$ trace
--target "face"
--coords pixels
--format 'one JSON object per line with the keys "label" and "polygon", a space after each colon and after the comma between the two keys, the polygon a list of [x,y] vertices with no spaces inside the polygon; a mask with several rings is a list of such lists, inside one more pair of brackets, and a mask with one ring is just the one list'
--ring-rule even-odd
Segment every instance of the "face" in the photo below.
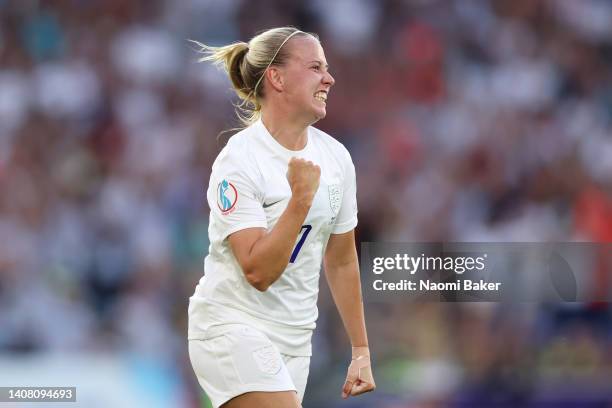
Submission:
{"label": "face", "polygon": [[311,36],[301,36],[290,39],[287,44],[289,55],[286,65],[282,68],[283,86],[286,102],[295,109],[296,115],[304,117],[305,121],[313,123],[325,117],[326,113],[326,106],[328,94],[335,81],[329,72],[327,62],[322,48],[318,40]]}

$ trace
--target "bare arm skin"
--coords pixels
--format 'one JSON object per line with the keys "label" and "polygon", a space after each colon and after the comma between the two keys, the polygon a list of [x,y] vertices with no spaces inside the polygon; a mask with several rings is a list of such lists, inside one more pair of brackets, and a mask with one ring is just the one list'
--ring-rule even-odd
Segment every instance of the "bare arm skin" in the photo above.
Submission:
{"label": "bare arm skin", "polygon": [[269,231],[263,228],[249,228],[234,233],[229,236],[230,246],[249,283],[258,290],[264,291],[278,279],[288,265],[292,250],[303,223],[309,211],[320,181],[320,168],[311,162],[302,159],[292,158],[288,166],[287,177],[292,193],[287,207],[273,228]]}
{"label": "bare arm skin", "polygon": [[370,355],[364,316],[358,260],[355,244],[354,230],[343,234],[332,234],[326,248],[324,260],[325,275],[333,297],[352,346],[352,361],[348,369],[347,378],[342,391],[342,397],[346,398],[375,390],[375,384],[370,363]]}

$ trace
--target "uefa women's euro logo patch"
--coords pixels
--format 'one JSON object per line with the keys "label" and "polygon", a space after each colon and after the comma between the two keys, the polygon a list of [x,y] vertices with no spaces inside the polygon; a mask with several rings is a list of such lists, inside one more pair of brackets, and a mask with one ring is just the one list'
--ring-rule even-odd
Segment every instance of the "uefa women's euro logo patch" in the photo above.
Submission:
{"label": "uefa women's euro logo patch", "polygon": [[218,184],[217,193],[217,204],[223,215],[226,215],[230,213],[234,210],[238,197],[237,190],[233,184],[224,179]]}

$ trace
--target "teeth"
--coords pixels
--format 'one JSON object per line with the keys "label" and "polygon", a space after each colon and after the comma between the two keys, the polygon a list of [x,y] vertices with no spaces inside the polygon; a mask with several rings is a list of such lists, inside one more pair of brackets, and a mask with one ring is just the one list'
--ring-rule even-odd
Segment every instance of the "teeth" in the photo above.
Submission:
{"label": "teeth", "polygon": [[327,93],[322,91],[315,93],[314,97],[316,97],[314,98],[323,102],[326,102],[327,98]]}

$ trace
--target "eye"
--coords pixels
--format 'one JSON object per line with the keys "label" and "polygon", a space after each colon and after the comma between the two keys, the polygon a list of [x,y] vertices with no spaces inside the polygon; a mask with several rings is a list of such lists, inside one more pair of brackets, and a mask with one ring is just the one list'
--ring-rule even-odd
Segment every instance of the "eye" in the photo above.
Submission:
{"label": "eye", "polygon": [[310,67],[316,71],[320,71],[321,67],[320,69],[320,66],[317,65]]}

